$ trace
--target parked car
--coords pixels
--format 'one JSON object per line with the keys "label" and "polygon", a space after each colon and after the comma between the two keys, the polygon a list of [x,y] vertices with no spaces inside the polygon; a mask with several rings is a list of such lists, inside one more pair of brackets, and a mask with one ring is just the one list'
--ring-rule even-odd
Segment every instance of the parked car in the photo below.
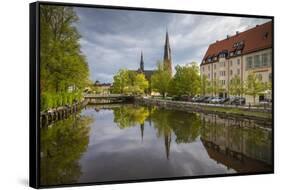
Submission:
{"label": "parked car", "polygon": [[245,105],[245,101],[246,102],[245,98],[241,97],[236,97],[229,103],[232,105]]}
{"label": "parked car", "polygon": [[181,101],[191,101],[192,98],[191,97],[186,95],[182,95],[180,98]]}
{"label": "parked car", "polygon": [[207,103],[211,103],[212,99],[214,99],[214,97],[209,97],[203,100],[205,101],[202,102]]}
{"label": "parked car", "polygon": [[200,97],[199,97],[194,101],[197,102],[202,102],[209,97],[203,96]]}
{"label": "parked car", "polygon": [[222,102],[224,99],[220,97],[216,97],[214,98],[209,102],[212,103],[217,104]]}
{"label": "parked car", "polygon": [[172,100],[176,101],[180,101],[180,97],[178,96],[174,96],[173,95]]}
{"label": "parked car", "polygon": [[193,102],[195,102],[201,98],[200,96],[195,96],[190,100]]}
{"label": "parked car", "polygon": [[220,102],[222,104],[228,103],[227,102],[231,99],[228,97],[226,98],[222,98]]}

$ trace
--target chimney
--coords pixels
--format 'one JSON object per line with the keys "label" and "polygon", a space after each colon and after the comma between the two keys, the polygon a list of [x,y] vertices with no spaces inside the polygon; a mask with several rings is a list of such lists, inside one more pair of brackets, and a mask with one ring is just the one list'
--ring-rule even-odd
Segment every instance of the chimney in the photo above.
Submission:
{"label": "chimney", "polygon": [[259,27],[259,24],[257,24],[256,27]]}
{"label": "chimney", "polygon": [[228,34],[226,38],[229,39],[230,38],[230,34],[229,36]]}
{"label": "chimney", "polygon": [[218,41],[220,40],[216,40],[216,43],[220,42]]}
{"label": "chimney", "polygon": [[239,31],[236,31],[236,35],[240,34],[239,33]]}

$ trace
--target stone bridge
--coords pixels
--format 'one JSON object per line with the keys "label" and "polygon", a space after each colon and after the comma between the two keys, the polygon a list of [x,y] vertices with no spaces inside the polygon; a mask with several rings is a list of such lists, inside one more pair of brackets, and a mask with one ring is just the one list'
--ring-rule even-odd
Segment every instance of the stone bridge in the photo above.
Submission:
{"label": "stone bridge", "polygon": [[134,96],[130,95],[116,94],[87,94],[85,95],[84,96],[85,100],[89,101],[88,102],[88,104],[106,104],[119,103],[132,102],[134,100]]}

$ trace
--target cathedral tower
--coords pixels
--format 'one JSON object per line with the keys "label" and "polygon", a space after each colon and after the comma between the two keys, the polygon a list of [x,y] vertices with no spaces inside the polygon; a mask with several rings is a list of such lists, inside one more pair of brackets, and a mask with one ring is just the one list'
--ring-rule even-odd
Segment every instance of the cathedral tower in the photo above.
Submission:
{"label": "cathedral tower", "polygon": [[140,66],[139,70],[142,72],[144,72],[144,64],[143,57],[143,53],[141,51],[141,55]]}
{"label": "cathedral tower", "polygon": [[168,32],[167,30],[166,35],[164,50],[164,56],[163,61],[165,69],[167,69],[172,76],[172,66],[171,51],[169,40],[169,37]]}

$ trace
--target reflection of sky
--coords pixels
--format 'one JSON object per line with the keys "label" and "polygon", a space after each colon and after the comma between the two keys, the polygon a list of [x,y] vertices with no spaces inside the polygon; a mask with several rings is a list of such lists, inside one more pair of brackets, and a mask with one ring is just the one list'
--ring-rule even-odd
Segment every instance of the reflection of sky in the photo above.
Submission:
{"label": "reflection of sky", "polygon": [[203,175],[227,173],[236,171],[229,170],[223,165],[218,163],[210,158],[198,137],[194,142],[185,144],[184,143],[178,144],[175,142],[176,136],[172,133],[172,140],[170,150],[170,156],[168,161],[166,157],[164,137],[160,135],[158,138],[156,129],[145,121],[143,141],[141,138],[141,133],[140,126],[136,126],[124,129],[120,129],[114,122],[113,111],[109,110],[101,110],[98,112],[93,111],[93,109],[85,109],[82,114],[88,115],[92,115],[95,119],[91,127],[91,131],[90,140],[87,152],[85,153],[80,161],[83,173],[79,182],[90,182],[112,180],[141,179],[153,178],[185,176]]}
{"label": "reflection of sky", "polygon": [[232,35],[237,31],[243,31],[253,26],[269,21],[264,19],[218,16],[198,15],[171,13],[152,12],[102,9],[80,7],[75,9],[80,21],[76,25],[78,30],[82,37],[80,41],[83,53],[86,57],[89,65],[92,80],[99,80],[102,82],[111,82],[113,74],[122,68],[135,69],[139,68],[140,54],[142,50],[144,54],[144,63],[145,69],[155,69],[157,60],[162,60],[166,28],[169,32],[172,54],[173,66],[186,64],[195,61],[200,63],[209,44],[225,38],[227,34]]}

